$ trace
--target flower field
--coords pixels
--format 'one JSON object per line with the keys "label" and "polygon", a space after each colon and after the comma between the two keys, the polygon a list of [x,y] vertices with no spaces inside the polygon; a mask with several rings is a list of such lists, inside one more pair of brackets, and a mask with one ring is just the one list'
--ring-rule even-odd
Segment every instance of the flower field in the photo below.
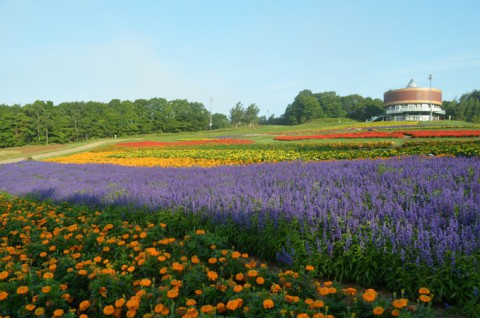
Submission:
{"label": "flower field", "polygon": [[323,139],[354,139],[377,138],[402,138],[406,136],[417,138],[447,138],[445,137],[465,138],[480,137],[480,130],[431,130],[408,130],[392,131],[367,131],[347,133],[327,133],[311,135],[287,135],[275,137],[274,139],[280,141],[308,140]]}
{"label": "flower field", "polygon": [[242,165],[262,163],[274,163],[286,161],[320,161],[340,159],[355,159],[396,157],[400,156],[429,154],[451,156],[480,156],[480,141],[462,141],[454,142],[450,140],[423,142],[408,142],[398,147],[388,141],[363,141],[318,143],[313,142],[293,143],[254,144],[245,142],[233,144],[228,141],[222,143],[204,142],[187,146],[182,143],[156,143],[150,142],[119,144],[108,148],[45,160],[50,162],[84,164],[94,163],[105,164],[113,164],[127,166],[168,167],[213,167],[225,165]]}
{"label": "flower field", "polygon": [[382,299],[373,288],[361,291],[351,287],[342,288],[331,281],[314,280],[314,266],[307,265],[297,270],[272,271],[265,263],[259,263],[244,253],[229,248],[221,237],[201,229],[192,230],[180,240],[174,228],[157,216],[152,215],[122,220],[114,214],[64,205],[56,205],[0,196],[2,244],[0,250],[2,261],[0,269],[0,310],[2,317],[211,317],[344,317],[350,313],[356,313],[358,317],[389,315],[398,316],[412,311],[432,317],[431,302],[433,296],[428,288],[419,288],[417,292],[418,301],[410,302],[401,293],[388,300]]}
{"label": "flower field", "polygon": [[400,131],[399,133],[416,138],[443,138],[447,137],[454,138],[461,138],[480,137],[480,130],[413,130],[409,131]]}
{"label": "flower field", "polygon": [[344,133],[329,133],[313,135],[305,135],[283,136],[279,136],[274,138],[275,140],[284,141],[302,140],[315,139],[347,139],[370,138],[401,138],[405,136],[401,133],[393,132],[371,131],[364,131],[366,132]]}
{"label": "flower field", "polygon": [[[23,317],[210,317],[437,317],[431,306],[443,304],[466,317],[475,317],[480,310],[480,140],[433,139],[429,140],[405,139],[405,134],[417,138],[430,137],[418,129],[399,133],[370,131],[334,135],[350,141],[316,141],[315,135],[277,137],[270,143],[255,143],[251,140],[225,138],[193,140],[124,142],[92,151],[37,162],[31,161],[0,165],[0,212],[2,244],[0,248],[0,316]],[[431,130],[431,137],[475,137],[474,132],[450,130],[450,135]],[[373,289],[382,288],[396,293],[380,295]],[[349,288],[351,281],[364,287]],[[295,140],[281,137],[313,137]],[[264,262],[274,262],[274,270]]]}
{"label": "flower field", "polygon": [[478,263],[480,240],[480,161],[475,157],[406,157],[396,159],[316,162],[288,161],[275,164],[263,164],[206,168],[154,168],[96,164],[61,164],[42,162],[25,162],[0,166],[0,190],[16,195],[96,207],[114,207],[123,218],[138,214],[157,215],[154,211],[162,211],[176,222],[163,221],[177,234],[190,234],[185,230],[198,227],[215,233],[225,240],[228,246],[236,246],[244,251],[295,269],[310,265],[314,267],[313,275],[343,282],[354,281],[366,286],[383,286],[393,291],[403,287],[408,298],[415,299],[418,287],[427,286],[434,292],[436,300],[478,309],[478,292],[480,281]]}

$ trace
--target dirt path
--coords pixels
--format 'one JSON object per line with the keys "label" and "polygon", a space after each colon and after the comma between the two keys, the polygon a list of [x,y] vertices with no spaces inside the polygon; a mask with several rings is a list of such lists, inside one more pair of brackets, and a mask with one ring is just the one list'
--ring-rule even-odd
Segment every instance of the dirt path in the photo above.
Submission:
{"label": "dirt path", "polygon": [[0,159],[0,164],[5,164],[18,162],[28,160],[30,159],[37,160],[43,159],[51,157],[66,155],[73,153],[80,152],[88,150],[102,146],[108,144],[124,141],[119,139],[113,139],[111,140],[106,140],[98,141],[72,148],[60,150],[56,150],[49,152],[39,154],[35,154],[27,157],[26,156],[1,160]]}

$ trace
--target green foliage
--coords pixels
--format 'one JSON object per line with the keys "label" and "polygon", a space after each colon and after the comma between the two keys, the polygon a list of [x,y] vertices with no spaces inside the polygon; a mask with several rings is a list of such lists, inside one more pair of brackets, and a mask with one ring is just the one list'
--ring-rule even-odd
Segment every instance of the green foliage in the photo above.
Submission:
{"label": "green foliage", "polygon": [[[102,138],[107,138],[166,132],[191,132],[209,129],[209,113],[201,103],[184,100],[167,101],[163,99],[154,98],[149,100],[123,101],[114,98],[109,103],[93,102],[74,102],[62,103],[56,106],[50,101],[38,101],[21,107],[17,105],[13,106],[0,105],[0,148],[21,146],[28,144],[60,144],[83,140]],[[220,119],[216,127],[224,127]]]}
{"label": "green foliage", "polygon": [[446,111],[446,116],[447,118],[451,117],[451,119],[465,121],[473,123],[480,123],[480,90],[474,90],[474,91],[464,94],[461,96],[460,100],[447,101],[443,102],[443,107]]}

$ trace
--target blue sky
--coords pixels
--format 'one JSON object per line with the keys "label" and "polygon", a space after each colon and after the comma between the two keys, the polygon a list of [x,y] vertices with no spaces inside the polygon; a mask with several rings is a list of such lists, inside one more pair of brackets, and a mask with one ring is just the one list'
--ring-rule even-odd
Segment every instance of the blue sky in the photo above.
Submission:
{"label": "blue sky", "polygon": [[40,100],[49,100],[57,104],[68,101],[98,101],[147,99],[161,97],[171,100],[179,98],[203,103],[207,109],[226,114],[239,100],[245,107],[255,102],[263,115],[281,116],[300,90],[309,89],[315,92],[335,91],[339,95],[359,94],[365,97],[382,98],[385,90],[405,87],[412,77],[419,86],[429,87],[428,75],[433,74],[432,86],[443,90],[443,100],[451,100],[480,87],[480,27],[478,21],[480,0],[440,1],[341,0],[335,1],[311,0],[288,1],[278,0],[159,0],[155,1],[89,0],[0,0],[0,104],[25,104]]}

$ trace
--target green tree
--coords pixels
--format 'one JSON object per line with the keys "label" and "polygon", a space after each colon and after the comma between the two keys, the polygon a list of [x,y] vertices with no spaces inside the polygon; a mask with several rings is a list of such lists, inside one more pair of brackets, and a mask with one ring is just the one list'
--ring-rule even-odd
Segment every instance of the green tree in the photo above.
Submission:
{"label": "green tree", "polygon": [[245,111],[244,118],[243,120],[249,127],[257,125],[259,120],[258,115],[260,111],[260,109],[254,103],[250,105],[249,105]]}
{"label": "green tree", "polygon": [[303,90],[296,96],[293,103],[287,106],[286,110],[283,116],[288,124],[301,124],[313,119],[321,118],[325,117],[323,110],[318,101],[310,90]]}
{"label": "green tree", "polygon": [[221,129],[230,127],[230,121],[228,117],[224,114],[219,113],[215,113],[213,114],[212,115],[212,129]]}
{"label": "green tree", "polygon": [[245,110],[242,103],[240,102],[238,102],[234,108],[230,109],[230,120],[233,125],[235,125],[236,129],[241,124],[244,118],[245,114]]}
{"label": "green tree", "polygon": [[342,118],[346,116],[347,113],[342,107],[341,97],[336,94],[336,92],[327,92],[319,93],[315,94],[315,96],[324,113],[326,117],[331,118]]}

